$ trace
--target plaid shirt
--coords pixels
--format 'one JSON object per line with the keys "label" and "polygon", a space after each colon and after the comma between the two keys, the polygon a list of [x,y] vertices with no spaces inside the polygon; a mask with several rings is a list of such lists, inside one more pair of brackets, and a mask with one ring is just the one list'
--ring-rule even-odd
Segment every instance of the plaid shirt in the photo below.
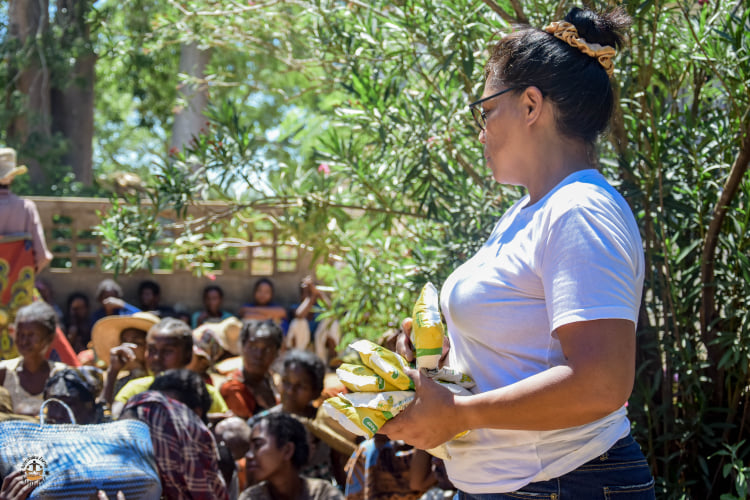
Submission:
{"label": "plaid shirt", "polygon": [[218,466],[218,452],[214,437],[195,412],[183,404],[156,391],[146,391],[131,398],[122,411],[132,409],[137,413],[138,419],[148,424],[150,430],[157,466],[162,484],[163,496],[169,500],[228,499],[225,483]]}

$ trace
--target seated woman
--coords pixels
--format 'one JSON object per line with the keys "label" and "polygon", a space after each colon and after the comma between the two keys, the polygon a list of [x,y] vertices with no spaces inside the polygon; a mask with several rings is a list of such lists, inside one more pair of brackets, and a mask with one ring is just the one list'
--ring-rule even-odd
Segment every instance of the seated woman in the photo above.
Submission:
{"label": "seated woman", "polygon": [[252,321],[243,321],[240,337],[241,353],[243,365],[242,370],[237,370],[229,375],[227,380],[220,388],[220,392],[229,409],[236,415],[246,419],[257,413],[275,406],[278,401],[278,392],[269,371],[271,366],[276,358],[282,342],[283,333],[280,327],[270,321]]}
{"label": "seated woman", "polygon": [[287,312],[283,307],[274,302],[275,289],[272,281],[267,278],[261,278],[254,285],[251,304],[245,304],[240,310],[239,316],[243,319],[252,320],[270,320],[277,324],[280,324],[287,319]]}
{"label": "seated woman", "polygon": [[233,315],[223,309],[223,305],[224,293],[222,288],[217,285],[209,285],[204,288],[202,297],[204,306],[203,310],[194,312],[190,321],[190,327],[195,328],[207,322],[219,322],[231,317]]}
{"label": "seated woman", "polygon": [[[99,369],[90,365],[78,368],[67,368],[56,373],[47,380],[44,391],[44,399],[56,398],[69,406],[73,413],[77,424],[90,424],[101,423],[107,420],[104,415],[104,405],[96,401],[103,388],[103,372]],[[60,405],[48,403],[46,407],[46,423],[71,423],[68,414]]]}
{"label": "seated woman", "polygon": [[16,314],[14,329],[16,345],[20,356],[13,359],[0,361],[0,384],[10,392],[14,410],[17,414],[37,416],[43,400],[43,392],[47,378],[68,367],[63,363],[47,360],[46,355],[54,338],[56,330],[56,314],[53,308],[44,302],[38,301],[19,309]]}
{"label": "seated woman", "polygon": [[282,498],[302,498],[314,500],[325,499],[344,499],[343,495],[328,481],[304,477],[300,473],[301,467],[306,463],[309,452],[308,443],[304,426],[292,416],[284,413],[270,413],[259,419],[252,429],[250,441],[250,448],[246,455],[247,476],[257,483],[246,490],[240,495],[239,500],[260,500]]}

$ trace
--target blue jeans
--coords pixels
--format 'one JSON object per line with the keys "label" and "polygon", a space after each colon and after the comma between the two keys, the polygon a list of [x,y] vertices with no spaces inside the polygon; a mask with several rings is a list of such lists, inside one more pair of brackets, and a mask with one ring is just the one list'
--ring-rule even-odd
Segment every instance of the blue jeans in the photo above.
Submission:
{"label": "blue jeans", "polygon": [[531,483],[516,492],[492,494],[471,494],[459,491],[453,500],[516,500],[520,499],[549,500],[655,500],[654,481],[645,458],[639,446],[632,437],[629,435],[614,444],[607,452],[565,475],[551,480]]}

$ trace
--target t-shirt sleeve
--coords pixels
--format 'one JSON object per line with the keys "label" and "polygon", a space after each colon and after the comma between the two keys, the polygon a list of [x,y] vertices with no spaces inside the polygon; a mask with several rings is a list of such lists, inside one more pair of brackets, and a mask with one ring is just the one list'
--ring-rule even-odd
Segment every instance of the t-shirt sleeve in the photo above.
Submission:
{"label": "t-shirt sleeve", "polygon": [[572,207],[551,223],[543,253],[541,270],[551,332],[567,323],[603,319],[624,319],[636,322],[640,303],[643,275],[642,249],[636,225],[627,223],[628,214],[623,214],[614,206]]}
{"label": "t-shirt sleeve", "polygon": [[209,413],[224,413],[228,411],[228,407],[224,399],[219,391],[216,387],[207,384],[206,386],[212,398],[212,403],[209,409]]}
{"label": "t-shirt sleeve", "polygon": [[153,377],[142,377],[128,382],[115,396],[115,400],[124,404],[132,397],[146,391],[150,386],[154,379]]}

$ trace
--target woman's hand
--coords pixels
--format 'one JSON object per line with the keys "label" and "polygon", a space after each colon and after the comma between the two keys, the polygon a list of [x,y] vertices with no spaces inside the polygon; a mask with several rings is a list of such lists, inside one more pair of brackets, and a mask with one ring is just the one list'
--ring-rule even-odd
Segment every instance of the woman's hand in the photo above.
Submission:
{"label": "woman's hand", "polygon": [[[415,361],[415,352],[414,347],[411,341],[411,332],[413,324],[412,318],[408,317],[402,321],[401,330],[396,341],[396,352],[405,358],[410,363]],[[443,367],[446,363],[449,351],[450,351],[450,342],[448,336],[443,336],[443,348],[441,357],[438,364],[439,367]]]}
{"label": "woman's hand", "polygon": [[37,482],[25,482],[24,477],[25,471],[21,470],[17,470],[5,477],[0,488],[0,500],[23,500],[27,498],[32,491],[36,488],[39,483]]}
{"label": "woman's hand", "polygon": [[385,434],[392,440],[402,440],[416,448],[425,450],[433,448],[447,442],[466,429],[462,425],[462,420],[456,404],[456,396],[449,390],[431,379],[423,373],[417,370],[409,369],[406,373],[413,379],[416,393],[413,401],[400,413],[381,427],[379,433]]}

